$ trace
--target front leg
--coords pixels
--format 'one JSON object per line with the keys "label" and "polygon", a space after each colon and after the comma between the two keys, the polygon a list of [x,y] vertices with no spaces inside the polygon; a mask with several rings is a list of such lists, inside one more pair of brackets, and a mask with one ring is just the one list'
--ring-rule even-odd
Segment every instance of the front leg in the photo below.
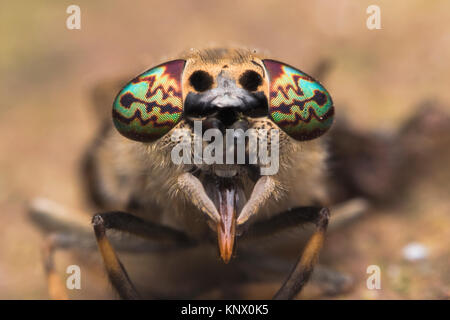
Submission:
{"label": "front leg", "polygon": [[301,290],[308,280],[317,261],[319,253],[322,247],[326,230],[329,222],[329,210],[326,208],[321,208],[317,216],[310,222],[314,222],[316,226],[316,230],[309,240],[303,252],[294,268],[283,285],[275,295],[273,298],[278,300],[287,299],[293,299]]}
{"label": "front leg", "polygon": [[115,251],[106,235],[106,229],[113,229],[128,232],[139,236],[172,244],[182,247],[188,247],[195,244],[183,233],[165,226],[157,225],[146,221],[127,213],[121,212],[107,212],[109,213],[97,214],[93,217],[92,221],[98,246],[104,261],[105,266],[111,283],[122,299],[139,299],[140,297],[129,277],[124,267],[117,256]]}
{"label": "front leg", "polygon": [[110,242],[106,236],[106,224],[103,216],[99,214],[94,216],[92,221],[98,246],[103,258],[107,273],[113,286],[122,299],[135,300],[140,298],[124,267],[118,258],[113,247],[112,247]]}
{"label": "front leg", "polygon": [[312,207],[298,207],[279,214],[265,221],[257,222],[250,227],[247,234],[244,234],[243,237],[261,237],[307,223],[314,223],[316,226],[316,230],[309,240],[302,254],[288,277],[282,286],[274,296],[273,299],[293,299],[302,289],[310,277],[324,241],[324,237],[328,224],[330,215],[328,208]]}

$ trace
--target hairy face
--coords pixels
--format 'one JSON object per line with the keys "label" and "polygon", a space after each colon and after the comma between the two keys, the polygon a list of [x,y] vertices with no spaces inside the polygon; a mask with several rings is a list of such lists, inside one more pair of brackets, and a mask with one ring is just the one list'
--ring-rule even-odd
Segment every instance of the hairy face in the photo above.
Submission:
{"label": "hairy face", "polygon": [[151,69],[132,80],[116,97],[113,108],[114,124],[121,134],[130,139],[139,141],[163,158],[163,162],[168,164],[179,188],[185,192],[187,198],[208,216],[209,223],[217,232],[221,256],[226,263],[231,257],[237,227],[245,223],[268,199],[276,194],[278,169],[292,167],[292,155],[298,152],[303,141],[315,139],[327,131],[333,122],[334,109],[330,95],[320,83],[301,71],[278,61],[260,58],[244,50],[226,50],[218,49],[192,53],[183,58],[165,63]]}

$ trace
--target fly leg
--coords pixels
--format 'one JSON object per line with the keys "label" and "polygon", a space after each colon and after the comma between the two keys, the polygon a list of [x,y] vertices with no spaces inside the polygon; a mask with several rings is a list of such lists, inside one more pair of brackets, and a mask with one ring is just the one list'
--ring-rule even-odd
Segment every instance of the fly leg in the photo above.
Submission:
{"label": "fly leg", "polygon": [[247,236],[252,238],[265,236],[282,231],[289,228],[302,225],[308,223],[314,223],[317,228],[307,243],[303,252],[285,282],[275,295],[273,299],[293,299],[301,290],[307,282],[310,277],[318,258],[319,253],[323,244],[326,230],[328,225],[330,215],[328,208],[314,207],[297,207],[281,213],[267,220],[254,223],[243,237]]}
{"label": "fly leg", "polygon": [[111,229],[129,233],[163,243],[185,248],[193,246],[194,242],[183,233],[174,229],[164,226],[151,223],[127,213],[117,211],[97,214],[93,217],[92,222],[98,246],[100,251],[111,283],[122,299],[139,299],[139,296],[124,267],[120,261],[111,243],[106,235],[106,230]]}
{"label": "fly leg", "polygon": [[[47,279],[49,294],[51,299],[68,299],[65,285],[55,269],[54,257],[56,250],[74,248],[86,251],[92,251],[99,247],[108,270],[117,270],[116,274],[110,275],[111,281],[122,298],[137,298],[137,292],[131,290],[132,285],[113,248],[119,251],[134,253],[149,252],[165,252],[173,250],[183,250],[197,245],[183,233],[165,226],[154,224],[123,212],[113,212],[95,215],[93,219],[94,228],[96,237],[92,235],[92,230],[89,226],[89,216],[75,210],[66,208],[46,199],[37,199],[31,203],[29,210],[30,218],[43,231],[47,234],[42,249],[43,261]],[[140,236],[127,238],[124,242],[122,236],[116,233],[106,236],[106,229],[113,229]],[[117,274],[125,280],[125,285],[118,280]],[[125,288],[121,292],[119,288]],[[125,289],[130,289],[124,293]]]}

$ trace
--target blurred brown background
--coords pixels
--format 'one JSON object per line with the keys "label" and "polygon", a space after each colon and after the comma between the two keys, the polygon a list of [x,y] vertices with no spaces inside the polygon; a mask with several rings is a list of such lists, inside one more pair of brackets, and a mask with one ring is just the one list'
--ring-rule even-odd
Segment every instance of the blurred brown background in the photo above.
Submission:
{"label": "blurred brown background", "polygon": [[[321,59],[330,59],[333,67],[323,82],[332,95],[338,113],[345,114],[358,129],[389,132],[395,130],[418,108],[420,101],[433,98],[450,113],[450,2],[444,1],[260,1],[78,1],[3,1],[0,13],[0,203],[0,299],[47,299],[39,248],[43,236],[28,222],[25,208],[28,201],[37,196],[46,197],[68,206],[90,210],[83,201],[80,181],[77,170],[82,152],[94,135],[99,124],[91,108],[90,89],[100,81],[125,75],[131,77],[182,50],[213,45],[239,45],[260,50],[275,58],[310,72]],[[355,277],[355,288],[337,298],[378,299],[418,298],[433,299],[449,298],[450,292],[450,249],[449,180],[441,178],[450,176],[448,166],[432,177],[423,177],[400,206],[373,212],[339,231],[330,234],[321,259],[334,268]],[[97,255],[83,277],[81,292],[70,293],[73,298],[114,298],[103,272]],[[403,258],[402,249],[411,242],[419,242],[428,249],[427,257],[414,263]],[[366,267],[377,263],[382,269],[382,289],[371,291],[366,288]],[[71,3],[81,6],[81,30],[67,30],[66,25],[66,9]],[[366,25],[366,7],[375,3],[381,7],[381,30],[367,30]],[[65,252],[57,253],[57,267],[63,275],[66,264],[81,263]]]}

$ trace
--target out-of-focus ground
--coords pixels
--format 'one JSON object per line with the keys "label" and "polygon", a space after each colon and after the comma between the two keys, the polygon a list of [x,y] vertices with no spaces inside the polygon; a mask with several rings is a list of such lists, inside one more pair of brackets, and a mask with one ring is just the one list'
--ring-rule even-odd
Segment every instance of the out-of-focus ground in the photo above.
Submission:
{"label": "out-of-focus ground", "polygon": [[[320,59],[329,59],[334,66],[323,82],[332,95],[338,115],[344,113],[355,127],[364,130],[395,131],[418,107],[420,101],[433,98],[450,113],[450,3],[446,1],[238,1],[75,1],[81,8],[82,30],[66,29],[67,7],[74,1],[5,1],[0,12],[0,235],[0,299],[47,299],[40,254],[41,234],[28,220],[25,208],[31,197],[42,196],[75,208],[91,210],[83,200],[78,168],[82,152],[94,135],[99,124],[90,105],[90,88],[100,81],[125,75],[131,77],[182,50],[210,45],[236,44],[267,51],[270,56],[311,72]],[[336,298],[377,299],[440,299],[450,297],[450,200],[449,196],[450,164],[445,162],[431,174],[417,178],[417,182],[397,205],[372,210],[358,221],[329,234],[321,259],[321,263],[353,276],[355,280],[354,288]],[[99,254],[84,262],[66,251],[57,254],[57,267],[62,276],[67,264],[82,264],[82,290],[70,293],[72,298],[114,298],[103,274]],[[402,253],[403,247],[416,241],[428,249],[427,258],[414,262],[406,260]],[[377,3],[381,8],[382,30],[366,29],[366,7]],[[370,265],[380,265],[382,290],[368,290],[366,268]],[[276,288],[275,284],[260,292],[261,298],[268,298]],[[315,297],[310,289],[304,297]]]}

